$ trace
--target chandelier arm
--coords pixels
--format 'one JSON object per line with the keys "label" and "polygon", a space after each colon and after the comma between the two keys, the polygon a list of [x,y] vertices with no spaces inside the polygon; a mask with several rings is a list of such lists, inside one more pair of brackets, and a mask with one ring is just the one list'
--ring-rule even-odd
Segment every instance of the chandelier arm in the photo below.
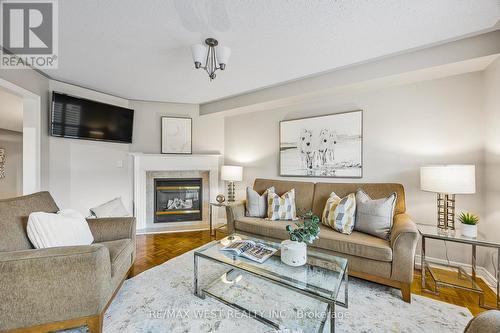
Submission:
{"label": "chandelier arm", "polygon": [[214,68],[213,72],[215,73],[218,68],[217,65],[216,51],[214,47],[213,54],[213,64]]}
{"label": "chandelier arm", "polygon": [[208,62],[210,53],[210,47],[209,45],[208,50],[205,63],[204,69],[206,70],[208,66]]}

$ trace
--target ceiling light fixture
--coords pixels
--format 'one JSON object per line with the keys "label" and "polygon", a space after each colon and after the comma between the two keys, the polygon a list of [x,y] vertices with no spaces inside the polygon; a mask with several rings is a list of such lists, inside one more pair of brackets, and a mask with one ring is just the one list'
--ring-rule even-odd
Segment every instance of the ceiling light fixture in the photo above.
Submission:
{"label": "ceiling light fixture", "polygon": [[210,82],[216,77],[215,71],[219,69],[221,70],[225,70],[228,60],[231,54],[231,48],[218,46],[218,41],[213,38],[208,38],[204,41],[207,46],[200,44],[192,45],[191,49],[192,51],[192,55],[196,70],[197,69],[204,69],[210,77]]}

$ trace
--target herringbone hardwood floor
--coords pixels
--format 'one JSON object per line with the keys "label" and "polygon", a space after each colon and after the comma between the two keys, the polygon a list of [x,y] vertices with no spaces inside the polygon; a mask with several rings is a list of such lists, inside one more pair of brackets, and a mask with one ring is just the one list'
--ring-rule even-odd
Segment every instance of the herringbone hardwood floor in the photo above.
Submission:
{"label": "herringbone hardwood floor", "polygon": [[[159,234],[137,235],[137,256],[132,273],[132,277],[148,269],[161,264],[173,258],[207,243],[215,239],[219,239],[227,236],[224,232],[218,231],[216,237],[211,237],[208,231],[198,231],[194,232],[171,233]],[[420,283],[420,271],[416,269],[412,286],[412,293],[445,302],[461,306],[466,307],[475,315],[486,310],[478,306],[478,295],[463,290],[448,288],[441,288],[440,295],[433,295],[422,291]],[[486,291],[485,298],[487,304],[494,304],[496,296],[486,285],[480,278],[477,283]]]}

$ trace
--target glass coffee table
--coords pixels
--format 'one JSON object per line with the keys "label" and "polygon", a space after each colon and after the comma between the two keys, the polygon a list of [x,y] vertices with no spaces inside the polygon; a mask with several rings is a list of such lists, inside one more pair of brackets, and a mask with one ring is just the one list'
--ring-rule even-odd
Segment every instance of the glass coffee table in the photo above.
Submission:
{"label": "glass coffee table", "polygon": [[[294,330],[299,329],[303,332],[323,332],[326,321],[330,320],[330,332],[335,332],[335,305],[347,308],[348,304],[348,263],[346,259],[308,249],[308,259],[306,265],[298,267],[288,266],[280,261],[280,251],[261,264],[220,249],[237,239],[250,239],[280,249],[280,244],[266,241],[237,234],[233,234],[221,240],[212,242],[196,250],[194,254],[194,294],[200,298],[211,297],[273,328]],[[201,258],[220,265],[224,273],[201,284],[199,272],[203,268],[198,264]],[[343,282],[344,286],[344,302],[336,301]]]}

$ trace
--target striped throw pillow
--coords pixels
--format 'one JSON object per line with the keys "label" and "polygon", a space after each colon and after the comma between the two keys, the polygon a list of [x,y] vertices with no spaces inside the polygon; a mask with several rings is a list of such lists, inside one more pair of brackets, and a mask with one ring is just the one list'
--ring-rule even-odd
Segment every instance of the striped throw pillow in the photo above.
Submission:
{"label": "striped throw pillow", "polygon": [[341,198],[332,192],[326,203],[322,217],[322,224],[331,227],[336,231],[345,234],[351,234],[354,228],[356,208],[356,197],[354,193],[352,193],[343,198]]}
{"label": "striped throw pillow", "polygon": [[273,191],[268,191],[268,220],[297,220],[296,212],[295,197],[295,190],[291,188],[291,190],[282,195],[281,197]]}

